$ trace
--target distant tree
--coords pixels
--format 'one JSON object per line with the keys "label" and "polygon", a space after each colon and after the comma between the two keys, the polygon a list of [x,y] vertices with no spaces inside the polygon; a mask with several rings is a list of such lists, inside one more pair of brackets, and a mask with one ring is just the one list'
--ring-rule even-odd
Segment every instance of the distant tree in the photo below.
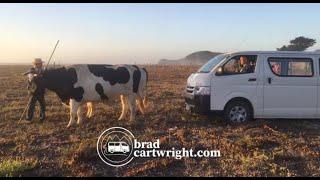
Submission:
{"label": "distant tree", "polygon": [[278,51],[303,51],[312,46],[316,43],[316,40],[314,39],[307,38],[303,36],[300,36],[290,41],[290,44],[286,46],[284,44],[281,48],[277,48]]}

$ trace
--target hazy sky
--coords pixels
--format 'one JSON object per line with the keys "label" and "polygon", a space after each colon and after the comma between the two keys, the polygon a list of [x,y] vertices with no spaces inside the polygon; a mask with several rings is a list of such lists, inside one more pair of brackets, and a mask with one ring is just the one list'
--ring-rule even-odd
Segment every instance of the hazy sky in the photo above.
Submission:
{"label": "hazy sky", "polygon": [[206,50],[221,52],[244,50],[273,50],[287,43],[292,39],[301,35],[316,39],[318,43],[308,50],[320,49],[320,4],[210,4],[173,4],[168,4],[0,4],[0,63],[27,63],[37,56],[47,60],[57,40],[60,42],[53,59],[61,63],[107,63],[111,64],[124,63],[155,63],[161,58],[174,59],[181,58],[195,51]]}

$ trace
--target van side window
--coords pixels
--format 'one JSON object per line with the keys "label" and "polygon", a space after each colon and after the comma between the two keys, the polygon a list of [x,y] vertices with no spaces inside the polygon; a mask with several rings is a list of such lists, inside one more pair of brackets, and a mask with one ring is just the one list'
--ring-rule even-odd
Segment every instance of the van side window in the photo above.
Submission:
{"label": "van side window", "polygon": [[232,57],[230,60],[228,60],[223,66],[223,74],[226,75],[241,74],[254,73],[256,65],[257,56],[255,55],[240,55]]}
{"label": "van side window", "polygon": [[312,59],[308,58],[291,58],[275,57],[271,57],[273,58],[268,58],[269,67],[274,74],[278,76],[285,76],[302,77],[309,77],[313,76],[313,64]]}

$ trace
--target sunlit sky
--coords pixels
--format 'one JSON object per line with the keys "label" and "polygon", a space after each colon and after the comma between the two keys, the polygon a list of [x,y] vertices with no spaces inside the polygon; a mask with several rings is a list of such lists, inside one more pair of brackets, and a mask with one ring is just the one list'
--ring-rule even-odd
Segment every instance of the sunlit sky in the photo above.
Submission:
{"label": "sunlit sky", "polygon": [[100,63],[109,64],[132,63],[156,63],[160,59],[178,59],[196,51],[207,50],[217,52],[223,52],[243,50],[273,50],[289,43],[290,40],[302,35],[319,41],[316,45],[307,50],[320,49],[320,25],[319,21],[320,15],[320,4],[207,4],[168,4],[0,4],[0,63],[29,63],[34,57],[40,57],[44,60],[48,59],[57,40],[61,40],[53,59],[58,63]]}

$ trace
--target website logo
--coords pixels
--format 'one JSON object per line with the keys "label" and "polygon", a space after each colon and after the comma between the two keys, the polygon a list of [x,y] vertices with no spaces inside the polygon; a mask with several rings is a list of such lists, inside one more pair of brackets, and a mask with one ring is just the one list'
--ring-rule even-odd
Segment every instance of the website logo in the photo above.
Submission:
{"label": "website logo", "polygon": [[147,142],[138,141],[130,131],[124,128],[120,127],[113,127],[106,130],[102,133],[98,139],[97,144],[97,151],[99,156],[103,162],[111,166],[116,167],[124,166],[125,165],[132,161],[134,157],[141,158],[158,158],[158,157],[179,159],[184,158],[210,158],[221,157],[220,150],[200,150],[194,151],[194,149],[188,149],[184,148],[180,149],[176,149],[173,147],[170,149],[160,149],[160,139],[156,139],[155,141],[145,141]]}
{"label": "website logo", "polygon": [[120,127],[113,127],[106,130],[102,133],[98,139],[97,144],[97,152],[102,161],[107,164],[111,166],[117,167],[125,165],[130,162],[133,158],[133,141],[135,138],[133,134],[131,132],[124,128]]}

